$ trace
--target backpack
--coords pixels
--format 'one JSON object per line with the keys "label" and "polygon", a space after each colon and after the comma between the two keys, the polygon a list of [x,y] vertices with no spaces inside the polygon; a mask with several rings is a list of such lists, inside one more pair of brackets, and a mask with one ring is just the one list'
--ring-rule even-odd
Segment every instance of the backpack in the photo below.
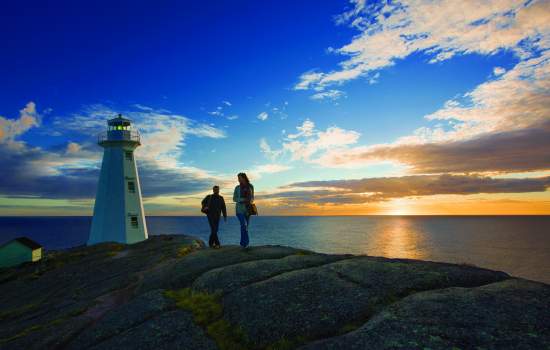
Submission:
{"label": "backpack", "polygon": [[208,199],[207,204],[202,206],[201,211],[202,213],[207,214],[208,214],[208,210],[210,206],[212,197],[212,195],[208,195]]}

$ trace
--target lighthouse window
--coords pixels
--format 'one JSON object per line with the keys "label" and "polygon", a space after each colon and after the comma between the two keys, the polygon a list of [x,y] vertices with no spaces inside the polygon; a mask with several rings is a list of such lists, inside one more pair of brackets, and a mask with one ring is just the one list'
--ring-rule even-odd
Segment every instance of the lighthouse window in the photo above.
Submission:
{"label": "lighthouse window", "polygon": [[125,151],[125,156],[126,160],[130,160],[130,162],[133,158],[133,152],[129,151]]}
{"label": "lighthouse window", "polygon": [[131,227],[134,228],[138,228],[138,217],[136,216],[131,216]]}
{"label": "lighthouse window", "polygon": [[131,181],[129,181],[128,184],[128,191],[131,193],[135,193],[135,183]]}

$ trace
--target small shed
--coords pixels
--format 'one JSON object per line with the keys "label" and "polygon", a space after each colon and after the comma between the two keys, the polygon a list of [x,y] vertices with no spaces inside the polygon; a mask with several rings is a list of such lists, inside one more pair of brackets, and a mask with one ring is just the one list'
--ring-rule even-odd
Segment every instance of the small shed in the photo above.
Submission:
{"label": "small shed", "polygon": [[43,247],[38,243],[26,237],[18,237],[0,246],[0,268],[18,265],[25,262],[34,262],[40,260],[42,257]]}

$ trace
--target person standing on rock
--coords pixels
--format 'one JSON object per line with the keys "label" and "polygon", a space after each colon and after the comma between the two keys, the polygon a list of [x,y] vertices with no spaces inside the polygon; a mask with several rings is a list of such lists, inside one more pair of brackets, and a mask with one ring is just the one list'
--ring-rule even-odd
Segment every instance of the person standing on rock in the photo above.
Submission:
{"label": "person standing on rock", "polygon": [[216,249],[220,248],[220,244],[218,236],[218,231],[221,214],[223,214],[224,219],[225,223],[227,220],[227,216],[226,205],[223,197],[219,193],[219,186],[213,186],[213,194],[206,196],[202,201],[202,207],[201,211],[207,215],[208,220],[211,231],[209,239],[209,246]]}
{"label": "person standing on rock", "polygon": [[250,214],[251,216],[250,208],[254,199],[254,188],[245,173],[239,173],[238,176],[239,185],[234,188],[233,200],[236,204],[236,215],[240,223],[241,234],[240,245],[245,248],[249,245],[249,241],[248,228],[250,220]]}

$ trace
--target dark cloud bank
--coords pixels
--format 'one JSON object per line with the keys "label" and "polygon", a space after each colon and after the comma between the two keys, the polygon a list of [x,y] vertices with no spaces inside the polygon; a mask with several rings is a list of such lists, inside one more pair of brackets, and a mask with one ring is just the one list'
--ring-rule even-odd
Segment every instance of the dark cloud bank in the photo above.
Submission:
{"label": "dark cloud bank", "polygon": [[[0,144],[0,163],[1,167],[0,190],[0,195],[9,196],[31,196],[55,199],[86,199],[95,198],[96,191],[99,178],[99,163],[97,168],[66,168],[60,169],[57,175],[42,175],[41,166],[45,166],[45,151],[38,149],[23,148],[18,150],[10,149],[6,145]],[[192,193],[210,188],[213,180],[206,178],[197,178],[190,174],[183,174],[175,170],[159,168],[153,163],[138,160],[139,174],[144,197],[152,197],[160,195],[181,194]],[[48,153],[47,157],[57,156],[62,158],[63,154]]]}
{"label": "dark cloud bank", "polygon": [[426,196],[442,194],[452,194],[465,195],[483,193],[510,193],[545,192],[550,186],[550,177],[536,178],[495,178],[473,175],[456,175],[444,174],[442,175],[420,175],[397,177],[369,178],[352,180],[314,181],[294,183],[286,187],[328,187],[332,190],[292,191],[293,190],[257,197],[268,199],[280,199],[288,201],[296,201],[330,203],[361,203],[382,201],[394,198],[417,196]]}
{"label": "dark cloud bank", "polygon": [[341,164],[365,161],[373,159],[395,160],[412,166],[412,170],[416,173],[428,174],[447,173],[492,172],[517,172],[550,169],[550,120],[524,129],[484,135],[477,138],[462,141],[409,145],[381,146],[358,153],[343,153],[332,158],[330,163]]}

